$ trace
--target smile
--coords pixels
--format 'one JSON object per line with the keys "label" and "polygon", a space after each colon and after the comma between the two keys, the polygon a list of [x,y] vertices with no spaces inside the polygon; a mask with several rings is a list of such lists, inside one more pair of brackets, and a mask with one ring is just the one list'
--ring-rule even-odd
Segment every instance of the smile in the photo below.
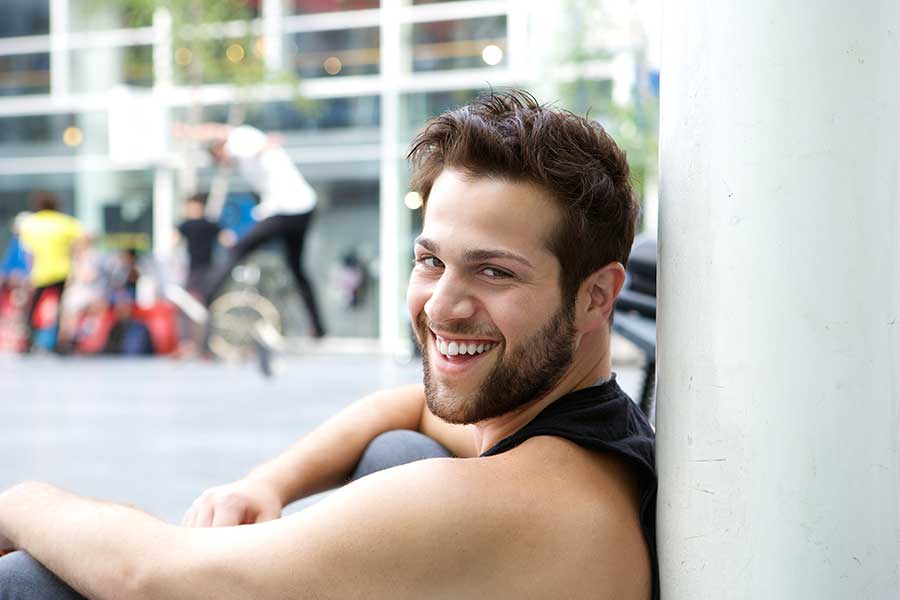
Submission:
{"label": "smile", "polygon": [[477,340],[449,340],[436,335],[434,337],[437,350],[443,355],[448,357],[468,355],[470,356],[479,355],[492,349],[497,346],[496,342]]}

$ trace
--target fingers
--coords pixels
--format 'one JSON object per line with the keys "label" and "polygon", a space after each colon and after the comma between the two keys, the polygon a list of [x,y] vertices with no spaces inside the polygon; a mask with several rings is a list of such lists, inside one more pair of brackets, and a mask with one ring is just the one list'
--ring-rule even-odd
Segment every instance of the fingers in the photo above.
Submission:
{"label": "fingers", "polygon": [[213,504],[206,502],[202,496],[201,498],[197,499],[185,515],[182,521],[182,525],[189,527],[206,527],[211,526],[213,518]]}
{"label": "fingers", "polygon": [[211,527],[232,526],[265,522],[280,518],[282,505],[277,495],[265,487],[257,484],[250,485],[245,482],[239,482],[232,484],[210,488],[198,497],[182,519],[182,525],[189,527]]}
{"label": "fingers", "polygon": [[278,519],[281,517],[281,509],[276,506],[271,507],[265,507],[257,514],[255,518],[252,522],[255,523],[260,523]]}
{"label": "fingers", "polygon": [[213,512],[211,526],[216,527],[240,525],[243,524],[243,519],[245,511],[243,504],[232,499],[228,499],[218,506]]}
{"label": "fingers", "polygon": [[256,511],[251,510],[252,504],[244,497],[230,493],[221,493],[214,490],[210,490],[201,495],[193,504],[182,520],[182,525],[189,527],[212,527],[231,526],[254,522],[257,516]]}

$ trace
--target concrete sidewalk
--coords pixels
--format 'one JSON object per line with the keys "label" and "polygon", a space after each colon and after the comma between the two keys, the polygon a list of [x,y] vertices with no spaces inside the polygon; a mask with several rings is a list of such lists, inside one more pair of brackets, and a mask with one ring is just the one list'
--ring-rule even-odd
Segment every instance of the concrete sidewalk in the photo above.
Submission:
{"label": "concrete sidewalk", "polygon": [[[69,358],[0,356],[0,489],[23,480],[45,480],[89,496],[133,504],[166,521],[177,521],[202,489],[237,479],[261,461],[274,455],[330,415],[361,396],[376,389],[421,381],[420,365],[380,356],[306,356],[287,359],[276,378],[266,381],[253,366],[233,366],[212,362],[179,362],[163,359]],[[623,389],[633,396],[641,384],[640,371],[631,365],[615,367]]]}

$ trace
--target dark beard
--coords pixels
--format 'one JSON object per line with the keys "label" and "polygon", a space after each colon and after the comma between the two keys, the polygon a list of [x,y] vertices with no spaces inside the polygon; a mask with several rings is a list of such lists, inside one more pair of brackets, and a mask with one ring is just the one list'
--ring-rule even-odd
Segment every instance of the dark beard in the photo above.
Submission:
{"label": "dark beard", "polygon": [[[432,379],[429,361],[429,354],[424,341],[430,338],[431,333],[423,310],[416,322],[418,342],[422,351],[425,391],[427,404],[432,413],[449,423],[460,424],[470,424],[504,415],[529,404],[544,396],[556,386],[573,360],[575,331],[573,303],[564,303],[544,327],[516,349],[507,358],[502,356],[476,392],[467,397],[461,397],[449,391],[439,389],[439,384]],[[469,333],[464,325],[449,333]]]}

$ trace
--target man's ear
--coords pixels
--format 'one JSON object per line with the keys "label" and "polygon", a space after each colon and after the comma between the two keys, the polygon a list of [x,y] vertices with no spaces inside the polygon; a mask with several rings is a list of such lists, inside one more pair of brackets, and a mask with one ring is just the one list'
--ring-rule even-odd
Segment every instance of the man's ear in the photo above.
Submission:
{"label": "man's ear", "polygon": [[622,264],[618,262],[612,262],[590,274],[580,285],[576,300],[576,328],[580,331],[585,332],[597,329],[608,323],[610,315],[614,308],[615,301],[624,284],[625,278],[625,270]]}

